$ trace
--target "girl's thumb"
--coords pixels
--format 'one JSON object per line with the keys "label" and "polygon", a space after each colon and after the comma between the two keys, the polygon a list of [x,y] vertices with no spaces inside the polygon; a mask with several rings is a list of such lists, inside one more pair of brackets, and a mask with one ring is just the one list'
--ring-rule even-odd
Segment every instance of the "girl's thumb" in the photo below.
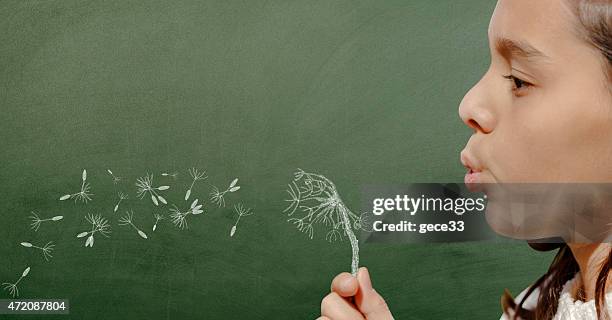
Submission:
{"label": "girl's thumb", "polygon": [[361,313],[369,320],[385,320],[394,319],[384,299],[373,289],[372,284],[368,270],[365,267],[361,267],[358,272],[357,277],[359,284],[359,289],[355,297],[355,302]]}

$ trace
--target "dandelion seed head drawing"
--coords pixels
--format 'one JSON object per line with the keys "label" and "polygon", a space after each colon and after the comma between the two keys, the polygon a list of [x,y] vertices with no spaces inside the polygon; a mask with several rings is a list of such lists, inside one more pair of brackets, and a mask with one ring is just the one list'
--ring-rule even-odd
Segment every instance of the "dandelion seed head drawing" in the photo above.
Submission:
{"label": "dandelion seed head drawing", "polygon": [[8,291],[10,295],[14,298],[19,296],[19,291],[17,285],[18,284],[8,283],[2,283],[4,290]]}
{"label": "dandelion seed head drawing", "polygon": [[161,173],[161,176],[168,177],[173,177],[171,178],[176,179],[178,176],[178,172],[174,172],[168,173],[170,172],[168,172]]}
{"label": "dandelion seed head drawing", "polygon": [[207,178],[206,173],[206,171],[199,171],[197,168],[193,167],[188,170],[190,175],[192,179],[196,181],[199,180],[203,180]]}
{"label": "dandelion seed head drawing", "polygon": [[230,193],[236,192],[236,191],[240,190],[240,186],[238,184],[237,186],[238,180],[238,178],[234,178],[225,191],[220,191],[216,186],[212,186],[214,190],[210,193],[211,197],[211,202],[212,202],[218,205],[218,207],[225,207],[226,204],[225,199],[225,194],[229,192]]}
{"label": "dandelion seed head drawing", "polygon": [[128,199],[128,195],[122,192],[117,193],[118,199],[119,199],[114,208],[114,212],[117,212],[119,208],[120,203],[124,200]]}
{"label": "dandelion seed head drawing", "polygon": [[74,196],[75,202],[77,201],[81,201],[87,203],[87,202],[92,200],[91,196],[93,195],[90,191],[90,184],[87,182],[85,182],[82,187],[81,191],[75,194]]}
{"label": "dandelion seed head drawing", "polygon": [[200,171],[196,168],[191,168],[188,170],[190,175],[192,179],[191,185],[186,192],[184,198],[186,202],[190,197],[193,188],[196,181],[201,180],[203,180],[207,178],[206,173],[206,171]]}
{"label": "dandelion seed head drawing", "polygon": [[149,194],[153,203],[157,206],[159,206],[159,202],[164,203],[162,204],[167,204],[167,200],[157,192],[160,191],[164,191],[169,189],[169,186],[165,186],[153,187],[153,175],[148,173],[143,177],[139,177],[136,182],[137,192],[137,198],[143,199],[145,195]]}
{"label": "dandelion seed head drawing", "polygon": [[134,214],[132,210],[126,211],[126,214],[119,219],[118,222],[119,225],[127,225],[132,223],[133,215]]}
{"label": "dandelion seed head drawing", "polygon": [[51,241],[47,243],[42,247],[35,245],[29,242],[21,242],[21,245],[28,248],[33,248],[37,249],[41,251],[45,260],[48,261],[51,257],[52,259],[52,250],[53,252],[55,246],[52,241]]}
{"label": "dandelion seed head drawing", "polygon": [[295,225],[298,230],[306,234],[312,240],[314,236],[314,225],[318,224],[332,228],[325,234],[325,239],[330,242],[341,241],[345,235],[349,239],[353,254],[352,258],[351,271],[355,276],[358,268],[359,253],[358,241],[352,229],[359,229],[361,225],[361,217],[352,212],[343,202],[334,183],[324,176],[319,174],[306,172],[298,168],[294,173],[294,178],[287,188],[288,199],[284,201],[289,203],[283,211],[290,217],[288,221]]}
{"label": "dandelion seed head drawing", "polygon": [[44,218],[46,219],[40,218],[40,217],[35,211],[31,211],[31,216],[29,216],[30,220],[32,221],[30,225],[31,229],[33,229],[36,233],[42,223],[48,221],[55,222],[59,221],[63,219],[63,216],[59,215],[60,216],[55,216],[51,218]]}
{"label": "dandelion seed head drawing", "polygon": [[14,298],[19,296],[19,292],[18,285],[21,281],[24,278],[28,275],[30,271],[30,267],[27,267],[22,273],[22,274],[18,280],[14,283],[7,283],[9,282],[2,283],[4,290],[8,291],[10,295]]}
{"label": "dandelion seed head drawing", "polygon": [[90,231],[85,231],[80,233],[75,237],[80,238],[88,236],[85,242],[85,247],[93,247],[95,238],[94,237],[96,233],[98,233],[108,238],[110,233],[111,233],[110,226],[107,219],[103,218],[99,213],[95,215],[90,213],[85,218],[87,222],[91,225]]}
{"label": "dandelion seed head drawing", "polygon": [[100,214],[95,215],[91,214],[86,215],[86,220],[92,225],[92,229],[106,237],[108,237],[111,231],[110,230],[110,224],[109,224],[107,219],[103,218]]}
{"label": "dandelion seed head drawing", "polygon": [[93,196],[93,193],[91,193],[91,187],[87,181],[87,170],[83,169],[83,173],[81,175],[81,191],[74,193],[70,194],[66,194],[60,197],[59,200],[62,201],[70,199],[74,199],[74,202],[81,201],[85,203],[91,200],[91,196]]}
{"label": "dandelion seed head drawing", "polygon": [[152,227],[152,231],[155,231],[157,227],[158,221],[166,219],[162,215],[158,213],[154,213],[153,215],[155,220],[154,226]]}
{"label": "dandelion seed head drawing", "polygon": [[82,173],[82,180],[81,189],[79,192],[71,194],[66,194],[60,197],[59,200],[62,201],[70,199],[74,199],[75,203],[78,201],[81,201],[85,203],[92,200],[91,196],[95,195],[91,192],[91,188],[90,184],[86,181],[87,177],[87,171],[84,169]]}
{"label": "dandelion seed head drawing", "polygon": [[148,238],[146,234],[136,226],[133,222],[133,218],[134,212],[131,210],[125,212],[127,213],[118,220],[118,224],[122,226],[127,225],[131,226],[142,238],[146,239]]}
{"label": "dandelion seed head drawing", "polygon": [[170,218],[173,224],[180,229],[188,229],[188,225],[187,218],[190,214],[193,215],[198,215],[204,212],[203,207],[204,203],[200,204],[199,199],[195,199],[187,210],[180,210],[174,203],[170,209]]}
{"label": "dandelion seed head drawing", "polygon": [[215,186],[213,186],[213,190],[211,193],[211,201],[216,204],[220,207],[225,206],[224,194]]}
{"label": "dandelion seed head drawing", "polygon": [[242,217],[252,215],[253,213],[252,209],[250,208],[245,208],[242,203],[237,203],[239,204],[234,205],[234,211],[238,216],[236,221],[230,231],[230,237],[233,237],[237,230],[237,227],[239,222]]}
{"label": "dandelion seed head drawing", "polygon": [[171,209],[170,207],[169,211],[170,209],[170,217],[173,224],[180,229],[184,229],[188,228],[188,224],[186,219],[190,212],[190,210],[184,211],[184,212],[180,210],[177,206],[173,204]]}
{"label": "dandelion seed head drawing", "polygon": [[31,227],[34,231],[38,231],[39,228],[42,222],[42,221],[36,212],[32,211],[31,214],[30,219],[32,220]]}
{"label": "dandelion seed head drawing", "polygon": [[143,199],[146,194],[150,191],[152,190],[153,175],[148,173],[143,177],[139,177],[136,182],[137,190],[137,194],[138,198]]}
{"label": "dandelion seed head drawing", "polygon": [[110,169],[107,169],[107,172],[111,175],[113,183],[116,184],[122,180],[123,180],[123,178],[115,175],[114,174]]}

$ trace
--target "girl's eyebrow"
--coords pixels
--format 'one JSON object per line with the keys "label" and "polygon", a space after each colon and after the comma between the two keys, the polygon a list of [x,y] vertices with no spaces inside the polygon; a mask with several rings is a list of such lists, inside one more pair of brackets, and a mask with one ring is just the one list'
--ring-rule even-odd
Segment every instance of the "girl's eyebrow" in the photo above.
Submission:
{"label": "girl's eyebrow", "polygon": [[513,58],[523,58],[529,60],[549,60],[550,58],[542,52],[528,43],[529,42],[512,40],[507,38],[502,37],[500,38],[496,38],[495,43],[495,48],[505,59],[510,60]]}

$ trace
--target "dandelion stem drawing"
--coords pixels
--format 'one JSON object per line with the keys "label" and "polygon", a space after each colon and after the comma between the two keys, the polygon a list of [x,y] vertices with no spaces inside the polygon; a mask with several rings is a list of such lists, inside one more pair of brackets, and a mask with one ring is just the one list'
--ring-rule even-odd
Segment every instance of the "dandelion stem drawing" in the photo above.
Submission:
{"label": "dandelion stem drawing", "polygon": [[206,171],[199,172],[196,168],[191,168],[190,170],[189,168],[189,173],[192,179],[192,180],[191,184],[189,188],[186,192],[185,197],[184,196],[185,201],[189,200],[193,187],[196,181],[201,180],[203,180],[207,178],[206,173]]}
{"label": "dandelion stem drawing", "polygon": [[120,193],[119,191],[118,196],[119,199],[114,208],[114,212],[117,212],[119,208],[119,206],[122,200],[128,199],[128,195],[121,192]]}
{"label": "dandelion stem drawing", "polygon": [[[352,212],[343,202],[334,184],[324,176],[316,173],[307,173],[299,168],[294,174],[294,179],[288,186],[287,192],[289,195],[289,199],[285,200],[290,205],[283,211],[291,217],[287,220],[294,224],[300,231],[306,233],[312,240],[314,232],[313,224],[322,224],[331,228],[324,238],[331,242],[338,240],[342,240],[343,235],[347,236],[350,242],[352,250],[352,259],[351,270],[353,275],[356,275],[359,264],[359,250],[358,241],[352,229],[361,229],[361,218]],[[293,217],[299,213],[303,215],[299,217]]]}
{"label": "dandelion stem drawing", "polygon": [[119,225],[130,225],[133,229],[137,231],[137,232],[142,238],[146,239],[148,238],[146,234],[136,226],[133,222],[133,211],[129,210],[131,211],[126,211],[126,215],[119,219]]}
{"label": "dandelion stem drawing", "polygon": [[97,232],[105,237],[109,237],[110,232],[110,225],[107,219],[101,217],[100,213],[99,215],[88,214],[85,220],[91,224],[91,230],[89,231],[82,232],[77,235],[77,238],[81,238],[87,236],[88,236],[85,243],[85,247],[93,247],[94,243],[94,236]]}
{"label": "dandelion stem drawing", "polygon": [[45,260],[48,261],[52,256],[52,254],[51,254],[54,249],[55,245],[51,244],[54,242],[50,241],[42,247],[31,244],[33,243],[27,242],[21,242],[21,245],[28,248],[33,248],[41,250],[42,253]]}
{"label": "dandelion stem drawing", "polygon": [[202,208],[204,204],[198,204],[199,200],[195,199],[191,204],[189,209],[184,211],[180,210],[175,204],[170,210],[170,218],[172,219],[172,223],[179,228],[182,229],[188,228],[187,217],[189,214],[196,215],[203,213],[204,211]]}
{"label": "dandelion stem drawing", "polygon": [[164,218],[163,216],[157,213],[154,214],[155,222],[153,227],[152,228],[153,233],[156,230],[158,222],[161,220],[165,219]]}
{"label": "dandelion stem drawing", "polygon": [[14,298],[19,296],[19,292],[18,285],[23,278],[27,276],[30,270],[30,267],[27,267],[22,273],[22,274],[18,280],[14,283],[1,283],[4,288],[5,291],[6,289],[13,298]]}
{"label": "dandelion stem drawing", "polygon": [[75,203],[78,200],[87,203],[87,202],[92,200],[91,197],[94,194],[90,192],[91,187],[89,183],[86,181],[87,177],[87,173],[85,169],[84,169],[82,173],[82,182],[81,189],[79,192],[72,194],[66,194],[59,198],[60,201],[62,201],[70,199],[74,199]]}
{"label": "dandelion stem drawing", "polygon": [[31,228],[32,229],[36,232],[39,228],[42,222],[51,221],[55,222],[63,219],[63,216],[55,216],[51,218],[41,219],[37,213],[33,211],[30,213],[32,214],[29,218],[31,219],[32,223],[30,224]]}
{"label": "dandelion stem drawing", "polygon": [[248,216],[253,214],[253,211],[249,208],[245,209],[241,202],[236,205],[234,205],[234,211],[238,216],[237,220],[233,226],[230,231],[230,237],[233,237],[236,231],[238,223],[243,216]]}
{"label": "dandelion stem drawing", "polygon": [[137,194],[140,199],[143,199],[147,192],[151,197],[152,202],[157,206],[159,205],[159,201],[166,205],[167,203],[166,199],[159,194],[158,191],[168,190],[170,187],[166,185],[157,187],[153,187],[153,175],[147,174],[146,176],[138,178],[136,183],[137,189]]}
{"label": "dandelion stem drawing", "polygon": [[225,207],[225,197],[224,199],[225,194],[229,192],[232,193],[238,191],[241,187],[237,185],[238,179],[239,178],[235,178],[230,184],[226,190],[222,191],[221,191],[215,186],[213,186],[213,192],[211,192],[211,201],[216,204],[220,207]]}
{"label": "dandelion stem drawing", "polygon": [[107,169],[107,172],[111,175],[113,183],[116,184],[122,180],[124,178],[114,175],[114,173],[109,169]]}

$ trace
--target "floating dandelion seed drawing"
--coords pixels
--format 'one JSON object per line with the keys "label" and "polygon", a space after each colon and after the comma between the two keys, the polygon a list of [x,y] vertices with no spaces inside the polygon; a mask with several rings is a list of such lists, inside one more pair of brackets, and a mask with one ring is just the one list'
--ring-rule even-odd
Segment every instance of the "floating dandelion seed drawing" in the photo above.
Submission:
{"label": "floating dandelion seed drawing", "polygon": [[196,181],[201,180],[203,180],[207,178],[206,173],[206,171],[199,172],[196,168],[191,168],[190,170],[189,168],[189,173],[192,179],[192,180],[191,184],[189,188],[186,192],[185,197],[184,196],[185,201],[189,200],[193,187]]}
{"label": "floating dandelion seed drawing", "polygon": [[352,250],[352,259],[351,270],[353,275],[356,275],[359,264],[359,252],[358,241],[352,229],[361,229],[361,218],[349,210],[340,197],[335,185],[323,175],[312,173],[308,173],[300,169],[295,172],[293,181],[288,186],[287,192],[290,198],[284,201],[290,202],[288,206],[283,212],[287,213],[290,217],[299,212],[304,216],[288,218],[288,222],[292,223],[302,232],[306,233],[308,237],[312,239],[314,234],[313,224],[322,224],[331,228],[326,235],[325,239],[331,242],[338,240],[342,240],[343,236],[348,237]]}
{"label": "floating dandelion seed drawing", "polygon": [[119,208],[119,206],[122,200],[128,199],[128,195],[121,192],[120,193],[119,191],[118,196],[119,199],[114,208],[114,212],[117,212]]}
{"label": "floating dandelion seed drawing", "polygon": [[153,175],[147,174],[146,176],[138,178],[136,183],[137,189],[137,194],[140,199],[143,199],[146,194],[150,194],[152,202],[157,206],[159,205],[159,201],[166,205],[167,203],[166,199],[159,194],[158,191],[164,191],[169,189],[170,187],[166,185],[157,187],[153,187]]}
{"label": "floating dandelion seed drawing", "polygon": [[50,241],[42,247],[31,244],[33,243],[27,242],[21,242],[21,245],[28,248],[33,248],[41,250],[42,253],[45,260],[48,261],[51,257],[52,259],[52,254],[51,254],[54,249],[55,246],[52,241]]}
{"label": "floating dandelion seed drawing", "polygon": [[156,230],[158,222],[161,220],[165,219],[164,218],[163,216],[157,213],[154,214],[155,222],[153,227],[152,228],[153,233]]}
{"label": "floating dandelion seed drawing", "polygon": [[165,172],[160,174],[162,175],[160,176],[171,177],[174,179],[176,179],[178,175],[178,172],[173,172],[171,173]]}
{"label": "floating dandelion seed drawing", "polygon": [[87,173],[85,169],[84,169],[82,173],[82,183],[80,192],[79,192],[72,194],[67,194],[60,197],[59,200],[62,201],[70,199],[74,199],[76,203],[77,200],[81,201],[85,203],[92,200],[91,197],[94,194],[90,192],[91,187],[89,183],[86,181],[87,177]]}
{"label": "floating dandelion seed drawing", "polygon": [[107,172],[111,175],[113,183],[116,184],[122,180],[123,180],[123,178],[115,175],[114,174],[110,169],[107,169]]}
{"label": "floating dandelion seed drawing", "polygon": [[230,184],[226,190],[222,191],[221,191],[215,186],[213,186],[213,192],[211,192],[211,201],[216,204],[220,207],[225,207],[225,197],[224,199],[225,194],[229,192],[232,193],[238,191],[241,187],[237,185],[238,179],[239,178],[235,178]]}
{"label": "floating dandelion seed drawing", "polygon": [[32,214],[29,218],[31,219],[32,223],[30,224],[31,228],[32,229],[36,232],[39,228],[42,222],[51,221],[55,222],[63,219],[63,216],[55,216],[51,218],[41,219],[37,213],[33,211],[31,211],[31,215]]}
{"label": "floating dandelion seed drawing", "polygon": [[253,211],[249,208],[245,209],[241,202],[236,205],[234,205],[234,212],[239,215],[237,219],[230,231],[230,237],[233,237],[236,231],[238,224],[242,216],[248,216],[253,214]]}
{"label": "floating dandelion seed drawing", "polygon": [[13,298],[14,298],[19,296],[19,292],[18,285],[23,278],[27,276],[30,271],[30,267],[27,267],[22,273],[22,274],[18,280],[14,283],[1,283],[4,288],[5,291],[6,289]]}
{"label": "floating dandelion seed drawing", "polygon": [[172,223],[179,228],[182,229],[188,228],[187,217],[189,214],[196,215],[203,213],[204,211],[202,208],[204,204],[198,204],[199,200],[195,199],[191,204],[189,210],[181,211],[175,204],[170,210],[171,214],[170,215],[171,220],[172,218]]}
{"label": "floating dandelion seed drawing", "polygon": [[81,238],[89,235],[85,243],[85,247],[93,247],[94,243],[94,236],[97,232],[105,237],[109,237],[109,233],[111,233],[110,229],[110,225],[107,219],[102,218],[100,214],[94,215],[89,213],[85,220],[91,224],[91,230],[79,233],[76,237]]}
{"label": "floating dandelion seed drawing", "polygon": [[119,219],[119,225],[129,225],[134,229],[135,229],[140,236],[145,239],[147,239],[148,238],[146,234],[136,226],[133,222],[133,211],[129,210],[131,211],[126,211],[126,215]]}

